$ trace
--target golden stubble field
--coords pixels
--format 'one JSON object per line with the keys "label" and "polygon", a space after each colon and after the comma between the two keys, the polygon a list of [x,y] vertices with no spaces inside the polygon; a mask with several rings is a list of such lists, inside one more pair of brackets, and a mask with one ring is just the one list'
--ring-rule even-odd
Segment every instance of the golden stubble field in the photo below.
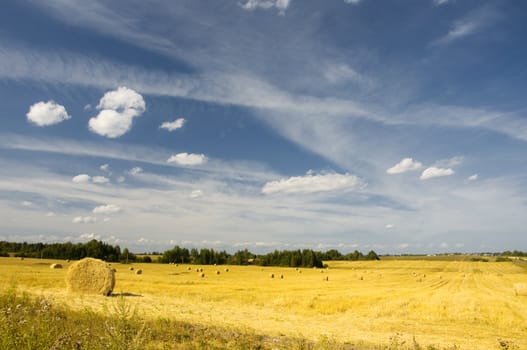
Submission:
{"label": "golden stubble field", "polygon": [[[117,271],[114,293],[122,295],[146,317],[166,318],[208,325],[221,326],[275,336],[300,337],[316,341],[324,337],[341,342],[387,345],[396,341],[410,343],[414,340],[422,346],[464,349],[504,349],[499,341],[505,341],[518,349],[527,349],[527,296],[515,296],[513,283],[527,282],[527,270],[508,262],[431,261],[387,260],[366,262],[330,262],[328,269],[304,269],[249,266],[217,266],[138,264],[129,265],[113,264]],[[69,265],[62,261],[30,259],[0,258],[0,280],[6,288],[14,283],[17,289],[44,296],[74,309],[105,310],[116,299],[111,297],[74,295],[66,291],[65,276]],[[50,264],[56,262],[63,264],[64,269],[49,269]],[[195,271],[200,268],[204,270],[205,278]],[[137,269],[144,271],[141,275],[134,274]]]}

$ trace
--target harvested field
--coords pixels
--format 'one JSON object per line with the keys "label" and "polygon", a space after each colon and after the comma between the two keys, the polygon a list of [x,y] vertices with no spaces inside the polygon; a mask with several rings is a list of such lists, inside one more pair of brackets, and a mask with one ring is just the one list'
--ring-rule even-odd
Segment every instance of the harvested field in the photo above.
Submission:
{"label": "harvested field", "polygon": [[[514,284],[527,282],[527,270],[509,262],[433,261],[411,261],[393,260],[365,262],[332,262],[322,278],[318,269],[305,269],[301,275],[292,268],[264,268],[257,266],[229,266],[229,272],[205,279],[194,272],[197,268],[210,273],[216,271],[213,267],[181,265],[148,264],[148,273],[138,280],[134,274],[124,273],[129,268],[125,265],[112,265],[118,270],[114,293],[129,295],[129,301],[149,317],[172,318],[200,325],[223,326],[233,329],[246,329],[272,336],[302,337],[314,341],[324,337],[343,343],[389,345],[395,337],[401,342],[412,343],[413,339],[423,347],[470,349],[502,349],[499,339],[522,349],[527,348],[527,297],[516,295]],[[22,262],[18,259],[0,258],[0,278],[5,281],[16,281],[17,286],[36,295],[51,295],[56,301],[78,310],[88,306],[100,311],[108,305],[109,299],[101,296],[81,297],[67,295],[64,277],[67,269],[51,270],[49,266],[57,261],[27,259]],[[269,279],[270,274],[288,277]],[[139,269],[147,266],[137,264]]]}

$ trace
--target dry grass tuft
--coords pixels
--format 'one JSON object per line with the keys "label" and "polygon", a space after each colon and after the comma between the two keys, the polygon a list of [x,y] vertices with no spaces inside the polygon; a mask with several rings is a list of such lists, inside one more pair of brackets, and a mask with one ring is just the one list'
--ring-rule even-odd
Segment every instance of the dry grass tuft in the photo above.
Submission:
{"label": "dry grass tuft", "polygon": [[69,291],[78,293],[93,294],[97,294],[107,296],[111,294],[115,285],[115,275],[112,267],[102,260],[90,258],[86,258],[72,264],[69,269],[66,277],[66,281]]}
{"label": "dry grass tuft", "polygon": [[514,283],[515,295],[520,296],[527,296],[527,283],[516,283],[515,285]]}

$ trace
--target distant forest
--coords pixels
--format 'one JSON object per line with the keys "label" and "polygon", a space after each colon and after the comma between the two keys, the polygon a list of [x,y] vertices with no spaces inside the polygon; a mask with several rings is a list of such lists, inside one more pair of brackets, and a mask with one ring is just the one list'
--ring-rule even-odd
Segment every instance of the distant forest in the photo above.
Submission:
{"label": "distant forest", "polygon": [[323,267],[323,261],[338,260],[348,260],[352,261],[363,260],[379,260],[379,256],[372,250],[366,254],[357,251],[347,254],[343,254],[334,249],[323,252],[307,249],[275,251],[261,255],[254,254],[246,249],[230,254],[225,251],[204,248],[200,249],[193,248],[189,249],[177,246],[160,254],[153,261],[151,255],[138,255],[131,253],[126,247],[123,251],[118,245],[113,246],[101,241],[93,240],[85,243],[29,243],[25,242],[19,243],[0,241],[0,256],[8,257],[9,256],[54,259],[77,260],[87,257],[97,258],[110,262],[121,262],[126,263],[137,262],[179,263],[209,265],[215,264],[246,265],[297,267]]}

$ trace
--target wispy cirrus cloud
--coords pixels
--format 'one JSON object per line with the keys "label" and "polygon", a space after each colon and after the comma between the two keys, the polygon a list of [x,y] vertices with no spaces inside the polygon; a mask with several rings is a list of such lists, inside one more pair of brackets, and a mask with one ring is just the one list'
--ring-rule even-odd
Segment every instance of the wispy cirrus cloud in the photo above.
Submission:
{"label": "wispy cirrus cloud", "polygon": [[[483,6],[475,10],[474,10],[462,18],[454,22],[449,29],[448,33],[431,43],[432,46],[441,46],[448,45],[454,42],[478,33],[483,30],[492,25],[497,21],[499,17],[496,8],[488,6]],[[439,0],[434,3],[439,6],[445,4],[449,1]]]}
{"label": "wispy cirrus cloud", "polygon": [[350,174],[340,174],[336,173],[322,174],[313,174],[312,172],[308,172],[305,176],[296,176],[285,179],[267,182],[262,189],[262,193],[268,195],[278,193],[284,193],[288,194],[299,193],[312,193],[338,191],[344,191],[354,189],[358,189],[365,186],[365,184],[361,179],[354,175]]}

